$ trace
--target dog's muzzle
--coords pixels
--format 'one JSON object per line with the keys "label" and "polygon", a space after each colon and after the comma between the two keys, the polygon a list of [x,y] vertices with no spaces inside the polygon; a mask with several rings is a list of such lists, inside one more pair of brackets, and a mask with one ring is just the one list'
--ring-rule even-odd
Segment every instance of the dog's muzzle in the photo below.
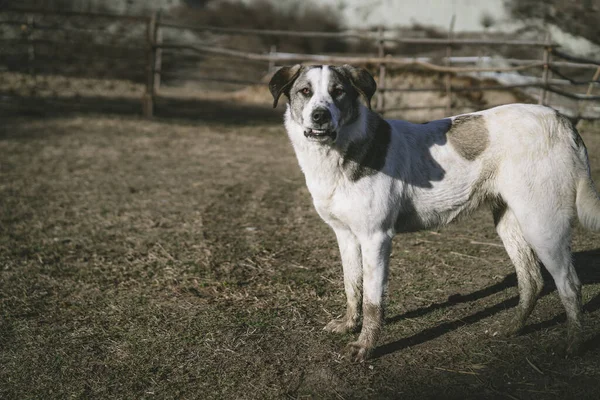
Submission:
{"label": "dog's muzzle", "polygon": [[337,132],[332,129],[319,129],[307,128],[304,132],[304,136],[312,140],[318,141],[335,140],[337,136]]}
{"label": "dog's muzzle", "polygon": [[321,107],[317,107],[311,112],[310,118],[312,127],[306,128],[305,127],[304,136],[314,141],[326,141],[331,139],[332,141],[336,139],[337,133],[333,127],[331,112],[327,108]]}

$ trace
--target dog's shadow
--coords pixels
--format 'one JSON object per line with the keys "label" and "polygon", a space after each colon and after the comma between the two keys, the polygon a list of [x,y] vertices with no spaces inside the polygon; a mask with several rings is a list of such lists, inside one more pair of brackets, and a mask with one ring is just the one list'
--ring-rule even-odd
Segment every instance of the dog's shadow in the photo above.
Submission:
{"label": "dog's shadow", "polygon": [[[485,308],[473,314],[426,329],[414,335],[380,346],[374,350],[373,357],[377,358],[405,348],[423,343],[441,336],[462,326],[469,325],[507,309],[515,307],[518,303],[518,296],[514,296],[497,304]],[[449,297],[447,301],[430,305],[426,307],[406,312],[386,319],[386,324],[391,324],[399,322],[405,319],[421,317],[433,311],[448,308],[457,304],[475,301],[517,285],[516,273],[511,273],[500,282],[490,286],[466,295],[454,295]],[[600,248],[593,250],[578,252],[574,254],[574,260],[578,275],[583,285],[600,283]],[[561,313],[554,318],[538,323],[526,326],[522,334],[526,334],[556,325],[566,320],[565,314]],[[554,282],[548,273],[542,267],[545,284],[541,296],[545,296],[555,290]],[[600,293],[584,305],[584,312],[593,312],[600,309]],[[584,343],[584,348],[589,350],[600,346],[600,332]]]}

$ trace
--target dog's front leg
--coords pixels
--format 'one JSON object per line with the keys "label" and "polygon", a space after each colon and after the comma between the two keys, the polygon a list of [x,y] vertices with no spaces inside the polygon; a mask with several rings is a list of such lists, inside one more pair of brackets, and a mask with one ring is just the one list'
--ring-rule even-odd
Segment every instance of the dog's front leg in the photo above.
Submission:
{"label": "dog's front leg", "polygon": [[357,362],[362,362],[368,357],[375,346],[382,328],[384,313],[384,307],[383,299],[387,284],[388,270],[391,247],[391,237],[382,232],[370,236],[361,240],[363,275],[363,321],[361,333],[357,341],[353,342],[348,345],[348,354],[350,359]]}
{"label": "dog's front leg", "polygon": [[360,244],[357,238],[349,229],[343,228],[334,228],[337,238],[342,261],[344,280],[344,286],[347,299],[347,304],[346,313],[342,318],[334,319],[327,324],[324,329],[330,332],[344,333],[356,329],[359,321],[362,296],[362,264]]}

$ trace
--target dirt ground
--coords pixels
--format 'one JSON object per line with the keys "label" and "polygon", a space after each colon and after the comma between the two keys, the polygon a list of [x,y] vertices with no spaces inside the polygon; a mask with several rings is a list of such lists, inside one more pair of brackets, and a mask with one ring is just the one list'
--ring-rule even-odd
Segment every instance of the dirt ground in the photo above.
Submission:
{"label": "dirt ground", "polygon": [[[342,312],[345,303],[340,262],[334,235],[316,214],[282,125],[255,119],[250,112],[244,119],[148,121],[128,116],[5,117],[0,128],[0,398],[122,398],[255,399],[270,398],[361,399],[365,398],[442,399],[597,399],[600,382],[600,235],[576,228],[573,246],[585,304],[585,353],[572,359],[563,357],[564,312],[550,279],[523,335],[506,339],[496,333],[509,319],[517,299],[516,278],[486,209],[446,229],[398,236],[394,241],[386,325],[373,359],[363,364],[351,364],[339,352],[355,335],[334,335],[321,330],[328,320]],[[595,182],[600,182],[600,126],[588,124],[579,128],[589,149]]]}

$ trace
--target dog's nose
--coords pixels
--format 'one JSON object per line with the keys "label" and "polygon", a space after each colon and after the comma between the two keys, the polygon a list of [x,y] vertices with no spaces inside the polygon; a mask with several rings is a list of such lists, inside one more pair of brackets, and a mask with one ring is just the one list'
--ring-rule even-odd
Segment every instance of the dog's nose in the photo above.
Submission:
{"label": "dog's nose", "polygon": [[312,113],[311,117],[313,122],[319,124],[323,124],[329,122],[331,119],[331,114],[328,109],[320,108],[319,109],[315,109]]}

